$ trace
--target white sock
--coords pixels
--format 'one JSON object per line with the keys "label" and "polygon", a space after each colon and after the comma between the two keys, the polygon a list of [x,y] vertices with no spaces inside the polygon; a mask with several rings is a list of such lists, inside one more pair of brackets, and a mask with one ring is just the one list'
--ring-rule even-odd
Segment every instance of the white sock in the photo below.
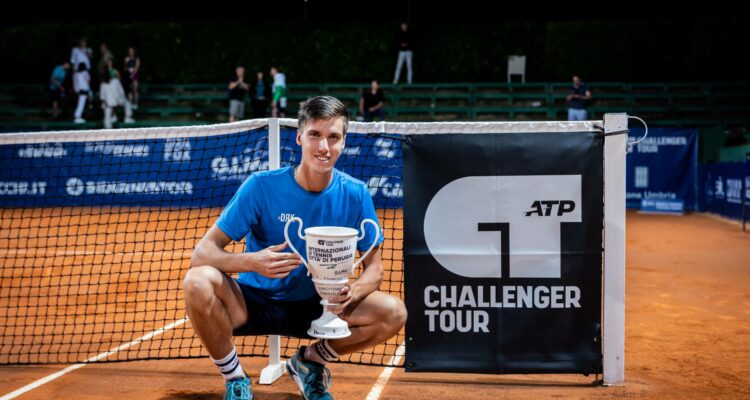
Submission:
{"label": "white sock", "polygon": [[325,339],[314,343],[306,348],[304,356],[305,359],[311,361],[319,363],[324,365],[328,363],[336,360],[339,356],[331,347],[327,339]]}
{"label": "white sock", "polygon": [[240,378],[246,376],[240,363],[236,352],[236,348],[234,346],[230,353],[226,356],[218,360],[211,358],[214,363],[219,369],[222,375],[226,381],[236,378]]}

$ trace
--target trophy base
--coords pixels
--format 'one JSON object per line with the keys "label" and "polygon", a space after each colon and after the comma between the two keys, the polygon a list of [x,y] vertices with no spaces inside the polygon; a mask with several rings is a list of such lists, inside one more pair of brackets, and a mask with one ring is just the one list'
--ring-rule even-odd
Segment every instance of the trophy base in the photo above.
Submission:
{"label": "trophy base", "polygon": [[334,314],[326,310],[321,317],[311,322],[311,326],[307,332],[310,336],[323,339],[338,339],[347,337],[351,335],[351,331],[349,330],[347,322],[339,318]]}

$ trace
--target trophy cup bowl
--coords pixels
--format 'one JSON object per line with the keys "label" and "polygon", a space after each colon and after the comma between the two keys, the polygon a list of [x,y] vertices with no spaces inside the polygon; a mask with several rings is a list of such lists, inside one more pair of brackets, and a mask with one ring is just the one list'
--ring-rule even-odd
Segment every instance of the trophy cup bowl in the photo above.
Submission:
{"label": "trophy cup bowl", "polygon": [[[376,222],[370,219],[363,220],[360,227],[361,234],[355,229],[346,227],[326,226],[306,228],[302,234],[303,221],[297,216],[288,220],[284,229],[285,239],[294,253],[300,256],[310,275],[317,292],[322,299],[323,311],[322,316],[312,322],[308,334],[313,337],[330,339],[343,338],[351,335],[347,322],[341,319],[335,314],[328,310],[329,299],[337,296],[341,290],[349,284],[349,277],[356,266],[371,252],[380,236],[379,230]],[[375,226],[376,235],[372,244],[359,260],[355,261],[357,241],[364,239],[366,222]],[[289,238],[288,228],[295,221],[299,222],[298,236],[306,242],[307,261],[302,257]]]}

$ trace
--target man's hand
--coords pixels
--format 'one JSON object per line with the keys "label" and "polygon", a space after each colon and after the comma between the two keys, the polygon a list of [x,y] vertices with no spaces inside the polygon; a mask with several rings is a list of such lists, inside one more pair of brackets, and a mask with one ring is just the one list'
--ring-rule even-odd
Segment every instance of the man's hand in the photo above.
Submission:
{"label": "man's hand", "polygon": [[328,299],[329,303],[328,310],[342,317],[348,316],[352,310],[354,305],[358,304],[362,300],[354,293],[355,291],[349,284],[339,291],[339,295]]}
{"label": "man's hand", "polygon": [[250,253],[252,261],[253,267],[252,271],[256,272],[266,277],[273,278],[283,278],[287,276],[302,263],[302,259],[294,253],[280,252],[287,247],[287,242],[281,244],[270,246],[258,252]]}

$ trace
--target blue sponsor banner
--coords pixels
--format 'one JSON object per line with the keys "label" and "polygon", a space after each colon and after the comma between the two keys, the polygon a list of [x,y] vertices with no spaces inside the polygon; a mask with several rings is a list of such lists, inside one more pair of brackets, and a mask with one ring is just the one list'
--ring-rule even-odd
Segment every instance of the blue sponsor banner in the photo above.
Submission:
{"label": "blue sponsor banner", "polygon": [[657,213],[665,214],[684,215],[684,202],[679,200],[660,200],[644,199],[641,201],[640,212]]}
{"label": "blue sponsor banner", "polygon": [[750,207],[750,162],[726,162],[721,163],[703,164],[700,169],[701,193],[699,205],[701,210],[717,214],[733,219],[742,220],[743,200],[746,205]]}
{"label": "blue sponsor banner", "polygon": [[[697,175],[697,156],[698,130],[694,128],[685,129],[669,128],[650,128],[646,140],[632,147],[627,158],[627,181],[626,185],[627,207],[632,208],[640,208],[642,200],[659,200],[682,201],[686,210],[695,210],[696,200],[695,190]],[[632,128],[629,132],[629,141],[635,141],[642,137],[644,130],[640,128]]]}
{"label": "blue sponsor banner", "polygon": [[0,174],[0,207],[79,206],[97,205],[114,206],[200,207],[213,207],[225,205],[245,178],[252,172],[268,168],[267,128],[227,135],[185,138],[101,141],[10,145],[0,147],[0,157],[4,164]]}
{"label": "blue sponsor banner", "polygon": [[[0,173],[0,207],[99,206],[206,207],[224,207],[243,181],[253,172],[268,169],[268,129],[262,129],[224,135],[184,138],[6,145],[0,147],[0,159],[4,160]],[[399,140],[371,137],[358,134],[348,134],[346,147],[337,164],[337,168],[369,184],[376,208],[400,208],[402,204],[401,171],[401,144]],[[282,127],[281,165],[298,164],[301,158],[300,148],[295,142],[296,130]]]}

